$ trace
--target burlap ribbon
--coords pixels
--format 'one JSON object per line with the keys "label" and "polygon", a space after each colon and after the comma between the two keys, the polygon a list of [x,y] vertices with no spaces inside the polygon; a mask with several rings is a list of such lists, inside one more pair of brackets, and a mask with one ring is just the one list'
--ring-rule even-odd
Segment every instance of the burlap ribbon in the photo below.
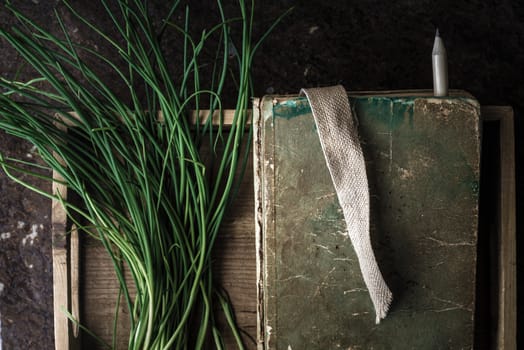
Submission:
{"label": "burlap ribbon", "polygon": [[369,228],[370,209],[369,191],[365,163],[357,129],[350,108],[347,93],[341,85],[324,88],[301,89],[301,94],[305,95],[309,101],[319,134],[321,144],[326,161],[345,219],[349,236],[357,256],[362,274],[376,312],[376,324],[386,317],[392,298],[392,294],[385,282],[379,269],[371,244]]}

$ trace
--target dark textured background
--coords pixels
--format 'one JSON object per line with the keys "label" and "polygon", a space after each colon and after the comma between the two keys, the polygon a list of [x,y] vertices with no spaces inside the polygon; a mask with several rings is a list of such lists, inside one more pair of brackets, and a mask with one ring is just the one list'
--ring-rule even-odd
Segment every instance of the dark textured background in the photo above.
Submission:
{"label": "dark textured background", "polygon": [[[407,0],[389,1],[284,0],[280,1],[258,1],[255,31],[259,34],[281,13],[291,7],[296,7],[264,44],[254,63],[255,95],[261,96],[267,93],[297,93],[301,87],[323,86],[341,83],[349,90],[374,90],[432,88],[431,55],[435,26],[439,26],[448,51],[450,87],[464,89],[476,96],[482,105],[509,105],[515,107],[516,117],[518,211],[522,204],[522,182],[520,178],[522,163],[522,115],[524,108],[524,2],[505,0],[434,1],[428,0]],[[49,202],[11,182],[2,174],[0,180],[0,301],[1,333],[4,349],[51,349],[53,344],[52,321],[52,274],[50,254]],[[56,1],[27,0],[14,2],[45,26],[51,28],[56,22],[53,18],[53,9],[57,7],[75,40],[91,45],[100,44],[72,19]],[[0,40],[0,75],[12,79],[19,69],[22,77],[31,76],[12,49]],[[1,134],[0,149],[2,153],[28,159],[35,157],[30,145]],[[70,2],[89,18],[102,20],[102,26],[107,26],[97,1],[77,1]],[[215,20],[210,1],[191,1],[194,21]],[[6,27],[14,22],[4,9],[0,8],[0,25]],[[162,13],[165,1],[151,1],[157,14]],[[522,273],[522,257],[518,261],[519,277]]]}

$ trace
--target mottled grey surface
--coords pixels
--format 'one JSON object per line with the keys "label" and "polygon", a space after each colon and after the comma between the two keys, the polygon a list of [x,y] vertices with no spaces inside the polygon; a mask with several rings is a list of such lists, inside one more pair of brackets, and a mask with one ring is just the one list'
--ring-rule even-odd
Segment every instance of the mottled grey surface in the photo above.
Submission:
{"label": "mottled grey surface", "polygon": [[[475,95],[483,105],[492,104],[513,105],[517,112],[517,135],[524,133],[520,116],[524,108],[524,2],[508,0],[486,1],[482,0],[460,1],[401,0],[397,1],[274,0],[257,2],[258,11],[256,32],[261,33],[273,19],[289,7],[296,7],[260,49],[254,63],[255,95],[262,96],[267,92],[282,93],[297,93],[301,87],[325,86],[341,83],[349,90],[364,90],[426,88],[431,86],[430,56],[435,26],[439,26],[448,51],[450,78],[450,87],[466,89]],[[0,281],[4,286],[0,293],[0,311],[2,322],[2,336],[5,349],[52,349],[52,340],[50,246],[48,215],[49,203],[2,177],[2,190],[0,200],[2,233],[10,232],[10,238],[0,240]],[[53,10],[60,1],[52,0],[16,0],[16,4],[46,27],[56,25]],[[27,67],[22,67],[17,55],[0,39],[0,73],[2,77],[13,78],[20,67],[23,79],[31,76]],[[65,12],[63,6],[57,6],[75,40],[106,49],[93,35],[88,33]],[[107,29],[108,21],[97,1],[75,0],[70,2],[89,18],[97,20]],[[0,149],[23,159],[32,146],[3,135],[0,139]],[[215,16],[215,12],[210,10],[213,1],[192,2],[194,21],[200,24]],[[21,242],[26,235],[31,233],[32,224],[45,225],[31,247],[22,246]],[[14,22],[2,7],[0,13],[0,26],[8,27]],[[25,262],[28,256],[41,262],[33,265],[43,270],[28,269]],[[520,135],[517,139],[518,175],[522,164]],[[151,1],[159,15],[166,1]],[[517,181],[518,197],[522,198],[522,181]],[[27,223],[25,228],[17,229],[18,221]],[[523,258],[518,260],[520,275]],[[22,203],[31,203],[32,209]],[[173,56],[178,51],[173,47]]]}

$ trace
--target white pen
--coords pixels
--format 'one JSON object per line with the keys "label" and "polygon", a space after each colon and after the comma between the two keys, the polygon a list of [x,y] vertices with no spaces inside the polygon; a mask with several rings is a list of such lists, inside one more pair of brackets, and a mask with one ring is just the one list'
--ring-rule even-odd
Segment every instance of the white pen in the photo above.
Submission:
{"label": "white pen", "polygon": [[447,56],[445,47],[437,28],[432,54],[433,85],[434,89],[434,96],[447,96],[448,92],[448,77]]}

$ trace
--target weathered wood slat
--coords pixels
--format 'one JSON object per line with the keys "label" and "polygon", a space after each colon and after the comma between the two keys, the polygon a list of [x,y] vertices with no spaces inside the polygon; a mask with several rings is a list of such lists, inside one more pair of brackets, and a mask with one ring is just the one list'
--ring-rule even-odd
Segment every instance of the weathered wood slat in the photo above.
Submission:
{"label": "weathered wood slat", "polygon": [[[82,253],[80,283],[82,287],[80,296],[81,304],[80,312],[83,325],[88,329],[107,343],[112,344],[115,314],[119,292],[119,286],[112,262],[106,250],[99,241],[85,235],[84,233],[82,239]],[[118,310],[117,331],[117,349],[126,349],[128,344],[129,324],[129,312],[122,296]],[[100,343],[91,336],[84,335],[82,341],[82,349],[103,349]],[[125,277],[129,282],[131,278],[128,270],[124,269]],[[130,293],[134,295],[133,285],[130,284]]]}
{"label": "weathered wood slat", "polygon": [[[235,116],[235,110],[227,109],[221,111],[215,110],[210,116],[210,111],[205,109],[197,111],[191,111],[191,112],[188,118],[190,124],[196,124],[198,120],[202,126],[207,123],[209,117],[213,118],[212,119],[211,124],[215,126],[222,125],[225,127],[229,127],[233,124]],[[74,112],[70,112],[69,114],[73,119],[63,118],[57,114],[56,117],[64,122],[68,126],[73,126],[76,124],[72,121],[78,118],[78,114]],[[158,121],[162,122],[164,118],[162,112],[159,112],[158,117]],[[249,109],[247,112],[249,118],[252,112]],[[249,125],[251,121],[248,118],[247,124]]]}
{"label": "weathered wood slat", "polygon": [[497,349],[516,350],[517,327],[517,303],[516,256],[516,205],[515,182],[515,150],[514,119],[513,108],[505,106],[487,106],[480,109],[483,121],[499,121],[500,143],[500,182],[499,213],[495,217],[499,216],[498,231],[498,249],[499,253],[498,282],[499,299],[498,304],[498,322],[496,334]]}
{"label": "weathered wood slat", "polygon": [[70,238],[70,268],[71,290],[71,313],[73,317],[77,323],[73,325],[72,333],[74,338],[78,338],[80,333],[79,325],[80,325],[82,321],[80,318],[80,271],[80,250],[79,233],[77,228],[75,224],[72,224]]}
{"label": "weathered wood slat", "polygon": [[[54,318],[55,346],[57,350],[70,350],[70,341],[71,335],[69,329],[69,321],[64,311],[69,311],[69,300],[70,296],[69,279],[68,244],[67,246],[66,228],[67,216],[65,211],[61,204],[58,200],[53,200],[52,205],[51,223],[52,225],[52,247],[53,271]],[[58,182],[54,182],[52,187],[53,193],[59,193],[62,198],[66,198],[67,194],[67,188]],[[54,179],[59,179],[58,173],[53,173]]]}

